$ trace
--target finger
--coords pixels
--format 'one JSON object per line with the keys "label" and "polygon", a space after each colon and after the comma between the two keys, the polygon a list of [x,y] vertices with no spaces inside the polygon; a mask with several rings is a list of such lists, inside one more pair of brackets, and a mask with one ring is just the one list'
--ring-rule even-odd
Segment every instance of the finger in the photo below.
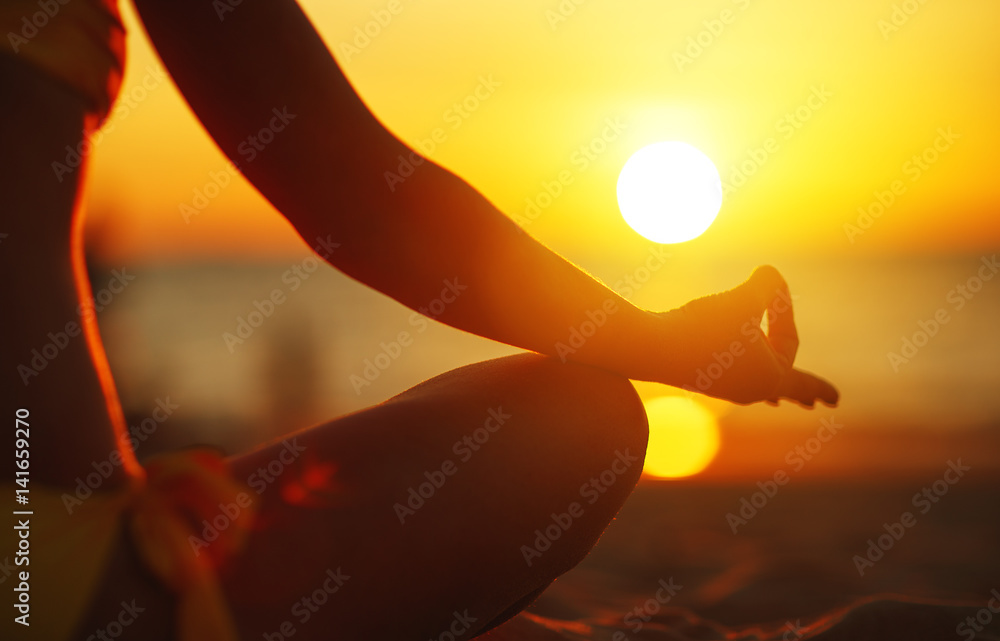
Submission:
{"label": "finger", "polygon": [[798,369],[791,369],[783,379],[778,393],[782,397],[812,407],[818,399],[829,406],[835,406],[839,400],[839,393],[833,385],[824,379]]}
{"label": "finger", "polygon": [[759,312],[766,310],[768,321],[767,337],[775,351],[786,360],[786,365],[790,367],[794,362],[799,344],[799,340],[794,320],[793,307],[788,285],[777,269],[769,265],[757,267],[748,281]]}
{"label": "finger", "polygon": [[748,280],[739,287],[744,308],[747,314],[760,319],[766,312],[768,319],[768,341],[787,366],[791,367],[798,349],[799,341],[794,321],[792,303],[787,284],[776,268],[768,265],[757,267]]}

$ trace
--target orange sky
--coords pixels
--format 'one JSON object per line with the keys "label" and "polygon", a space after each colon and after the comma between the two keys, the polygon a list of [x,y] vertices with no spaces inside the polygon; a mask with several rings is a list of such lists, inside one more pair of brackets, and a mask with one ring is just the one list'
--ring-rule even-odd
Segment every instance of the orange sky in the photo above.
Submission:
{"label": "orange sky", "polygon": [[[645,250],[649,245],[622,222],[615,199],[616,176],[630,154],[649,143],[671,139],[689,141],[713,159],[725,182],[733,182],[732,168],[757,157],[759,169],[725,199],[717,222],[689,250],[710,255],[750,252],[870,252],[984,250],[1000,244],[1000,182],[995,178],[1000,106],[1000,4],[986,0],[924,3],[850,0],[827,5],[775,0],[733,0],[665,6],[659,1],[507,2],[488,5],[440,0],[401,0],[387,25],[353,51],[347,47],[389,2],[324,3],[311,0],[302,3],[366,102],[386,125],[411,145],[441,127],[446,138],[430,156],[464,177],[508,213],[524,214],[526,202],[566,170],[573,180],[530,226],[531,232],[567,254],[607,255]],[[111,124],[96,147],[88,196],[95,238],[106,253],[134,261],[195,255],[271,255],[303,251],[297,237],[259,195],[241,180],[233,181],[197,216],[185,221],[180,212],[226,163],[170,83],[154,73],[159,64],[128,6],[130,59],[124,89],[135,105]],[[875,191],[891,190],[896,179],[898,197],[852,244],[844,223],[858,224],[858,208],[872,205]],[[452,106],[473,93],[484,78],[500,84],[472,111],[462,116]],[[596,143],[610,120],[625,126],[609,143]],[[582,144],[604,150],[589,161],[578,151]],[[919,170],[911,158],[925,152],[931,161]],[[576,7],[572,14],[556,21],[560,5]],[[941,137],[940,129],[958,135],[950,142]]]}

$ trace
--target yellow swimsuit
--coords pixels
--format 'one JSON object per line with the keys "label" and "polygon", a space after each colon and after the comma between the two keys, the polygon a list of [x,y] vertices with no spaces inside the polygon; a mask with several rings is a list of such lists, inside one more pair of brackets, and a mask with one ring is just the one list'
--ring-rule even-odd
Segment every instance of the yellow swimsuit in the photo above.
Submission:
{"label": "yellow swimsuit", "polygon": [[[191,545],[200,534],[197,524],[219,518],[219,505],[229,505],[252,493],[232,480],[220,455],[206,450],[188,450],[154,457],[147,464],[143,476],[133,476],[128,486],[120,491],[97,493],[80,500],[68,492],[29,486],[29,504],[20,509],[31,514],[14,514],[14,525],[3,529],[3,554],[17,550],[19,538],[28,538],[30,564],[13,568],[12,588],[20,583],[19,572],[27,572],[28,603],[43,603],[60,616],[37,616],[30,613],[25,626],[8,613],[0,627],[6,639],[28,638],[49,641],[68,640],[86,611],[103,576],[108,558],[120,543],[121,519],[127,519],[129,532],[146,568],[178,595],[177,628],[180,641],[237,641],[238,636],[214,570],[240,548],[253,518],[253,506],[225,518],[231,520],[210,545]],[[15,485],[3,484],[4,496],[14,496]]]}

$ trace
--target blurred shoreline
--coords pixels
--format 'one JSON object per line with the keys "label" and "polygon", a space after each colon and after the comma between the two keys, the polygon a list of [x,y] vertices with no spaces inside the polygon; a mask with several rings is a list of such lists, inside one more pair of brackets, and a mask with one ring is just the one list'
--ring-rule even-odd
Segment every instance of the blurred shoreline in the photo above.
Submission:
{"label": "blurred shoreline", "polygon": [[[128,269],[136,278],[97,314],[126,412],[131,420],[142,421],[158,399],[169,395],[181,408],[150,443],[150,451],[204,441],[238,452],[278,436],[373,405],[425,379],[462,365],[520,351],[432,322],[303,254],[286,262],[246,263],[185,263],[92,269],[95,290],[114,269]],[[918,476],[938,468],[951,456],[975,457],[977,468],[995,475],[1000,458],[1000,278],[986,283],[957,311],[948,300],[950,291],[976,274],[981,254],[901,260],[803,258],[775,261],[791,284],[801,340],[797,365],[835,381],[842,393],[841,406],[807,412],[791,405],[738,407],[696,395],[719,418],[723,448],[701,479],[752,480],[787,465],[783,459],[792,448],[806,443],[824,419],[845,426],[799,473],[810,478]],[[628,297],[641,306],[664,309],[739,283],[755,264],[749,260],[711,261],[686,251],[673,251],[661,270],[642,278],[645,253],[628,260],[581,265],[616,290],[633,277]],[[948,307],[950,319],[897,372],[887,357],[941,308]],[[680,392],[666,386],[639,384],[643,398]],[[412,343],[397,350],[394,344],[400,332],[408,332]]]}

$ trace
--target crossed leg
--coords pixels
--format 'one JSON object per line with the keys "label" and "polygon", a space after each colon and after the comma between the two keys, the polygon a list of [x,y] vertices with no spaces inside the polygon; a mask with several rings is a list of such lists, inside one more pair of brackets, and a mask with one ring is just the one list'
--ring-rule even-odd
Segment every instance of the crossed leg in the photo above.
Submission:
{"label": "crossed leg", "polygon": [[[435,639],[451,628],[457,613],[476,620],[465,636],[469,639],[530,594],[537,592],[585,557],[638,481],[647,438],[646,416],[631,383],[617,376],[528,353],[471,365],[437,376],[382,404],[296,435],[301,455],[261,496],[265,529],[255,534],[247,553],[236,562],[226,584],[248,639],[275,628],[290,616],[292,604],[322,584],[326,569],[340,569],[350,578],[302,630],[302,639],[326,639],[326,630],[335,630],[346,638]],[[322,465],[332,465],[327,490],[333,493],[322,507],[297,506],[285,500]],[[285,445],[278,443],[232,461],[237,478],[245,478],[278,457]]]}
{"label": "crossed leg", "polygon": [[[647,439],[646,415],[631,383],[619,376],[530,353],[465,366],[431,379],[379,405],[303,431],[230,461],[235,478],[246,481],[259,502],[258,527],[250,536],[246,550],[223,572],[224,589],[244,639],[449,639],[472,638],[517,613],[558,576],[576,565],[588,552],[638,482]],[[80,630],[91,630],[113,615],[115,605],[139,593],[161,604],[141,638],[156,638],[169,623],[169,599],[155,596],[133,558],[121,558],[103,582],[101,607]]]}

